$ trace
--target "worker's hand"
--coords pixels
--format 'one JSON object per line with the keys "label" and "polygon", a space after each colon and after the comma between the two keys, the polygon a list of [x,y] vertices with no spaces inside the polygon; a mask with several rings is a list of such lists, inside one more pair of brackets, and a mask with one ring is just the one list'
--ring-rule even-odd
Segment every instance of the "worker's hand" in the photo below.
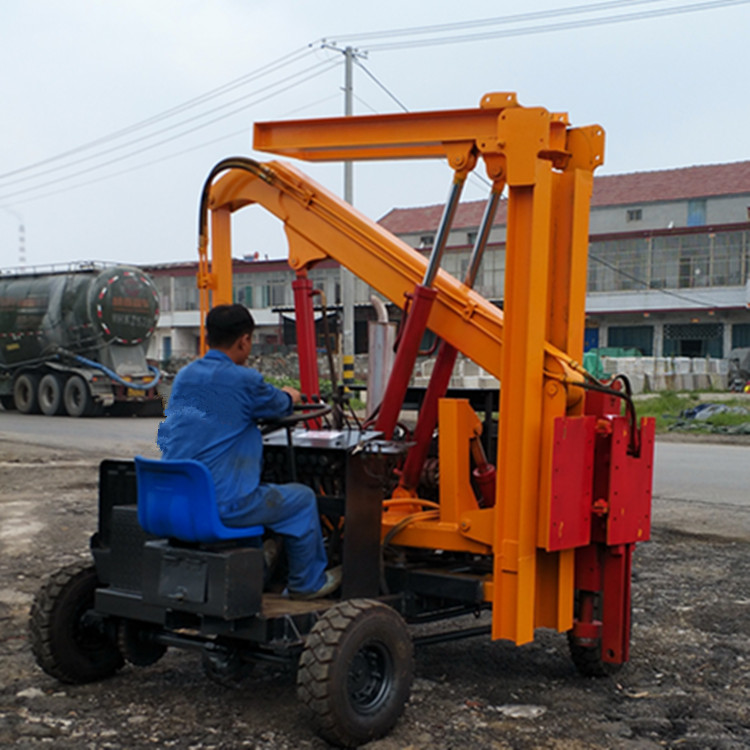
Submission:
{"label": "worker's hand", "polygon": [[281,390],[287,393],[291,396],[293,403],[296,404],[301,403],[301,396],[300,392],[296,389],[292,387],[288,386],[284,386]]}

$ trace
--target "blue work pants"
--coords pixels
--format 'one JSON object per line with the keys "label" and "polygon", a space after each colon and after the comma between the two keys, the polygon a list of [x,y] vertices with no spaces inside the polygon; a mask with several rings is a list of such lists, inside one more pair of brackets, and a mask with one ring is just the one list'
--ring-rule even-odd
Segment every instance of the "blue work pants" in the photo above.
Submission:
{"label": "blue work pants", "polygon": [[313,491],[305,485],[294,483],[284,484],[262,484],[246,498],[245,508],[239,513],[235,511],[230,518],[222,519],[227,526],[238,527],[261,525],[284,537],[289,567],[288,588],[293,593],[310,593],[318,590],[324,585],[327,560],[321,529],[316,497]]}

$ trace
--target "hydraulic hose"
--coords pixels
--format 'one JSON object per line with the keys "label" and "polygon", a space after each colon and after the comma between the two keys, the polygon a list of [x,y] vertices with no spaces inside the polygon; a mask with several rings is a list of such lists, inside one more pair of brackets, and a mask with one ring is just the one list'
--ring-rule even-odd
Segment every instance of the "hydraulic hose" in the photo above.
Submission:
{"label": "hydraulic hose", "polygon": [[157,368],[151,365],[147,365],[149,371],[154,374],[154,379],[148,383],[144,384],[139,384],[126,380],[109,368],[99,363],[79,355],[73,355],[73,359],[82,364],[92,368],[97,369],[103,372],[110,378],[119,384],[135,390],[148,390],[154,387],[159,383],[161,376],[161,371]]}

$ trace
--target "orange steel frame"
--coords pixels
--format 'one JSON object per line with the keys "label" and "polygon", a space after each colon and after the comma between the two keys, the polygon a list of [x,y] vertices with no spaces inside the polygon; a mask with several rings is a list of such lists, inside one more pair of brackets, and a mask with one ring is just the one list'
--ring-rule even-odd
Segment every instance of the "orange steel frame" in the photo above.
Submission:
{"label": "orange steel frame", "polygon": [[[400,531],[395,539],[401,545],[493,555],[493,572],[484,583],[485,598],[493,607],[492,636],[522,643],[532,640],[536,626],[567,630],[573,625],[575,548],[581,541],[553,545],[550,540],[555,422],[560,417],[581,417],[584,407],[579,362],[582,358],[589,212],[594,169],[603,163],[604,132],[600,126],[570,128],[567,115],[519,105],[513,93],[484,95],[478,109],[255,124],[254,148],[313,161],[444,157],[460,180],[481,159],[495,190],[507,187],[508,207],[504,312],[441,269],[432,285],[438,292],[428,320],[428,327],[503,383],[498,430],[496,502],[493,508],[480,508],[470,484],[469,442],[482,428],[467,402],[443,399],[439,408],[440,504]],[[209,259],[207,235],[201,238],[199,275],[202,319],[209,305],[232,302],[230,214],[246,205],[260,204],[283,222],[289,246],[289,263],[300,278],[321,259],[334,258],[400,308],[424,275],[427,263],[422,255],[288,164],[250,162],[253,169],[229,169],[209,187],[211,254]],[[384,535],[420,503],[409,495],[386,502],[382,531]]]}

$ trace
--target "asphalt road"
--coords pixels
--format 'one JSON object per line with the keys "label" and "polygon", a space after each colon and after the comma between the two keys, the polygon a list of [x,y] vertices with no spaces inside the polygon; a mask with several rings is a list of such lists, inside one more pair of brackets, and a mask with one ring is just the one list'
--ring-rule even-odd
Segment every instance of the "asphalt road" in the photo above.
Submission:
{"label": "asphalt road", "polygon": [[[654,482],[653,520],[655,525],[684,532],[723,536],[750,541],[750,446],[708,443],[661,442],[657,440]],[[36,416],[0,411],[0,440],[29,443],[57,449],[73,449],[83,451],[94,459],[130,457],[137,454],[155,457],[159,455],[155,440],[159,417],[104,417],[88,419]]]}

